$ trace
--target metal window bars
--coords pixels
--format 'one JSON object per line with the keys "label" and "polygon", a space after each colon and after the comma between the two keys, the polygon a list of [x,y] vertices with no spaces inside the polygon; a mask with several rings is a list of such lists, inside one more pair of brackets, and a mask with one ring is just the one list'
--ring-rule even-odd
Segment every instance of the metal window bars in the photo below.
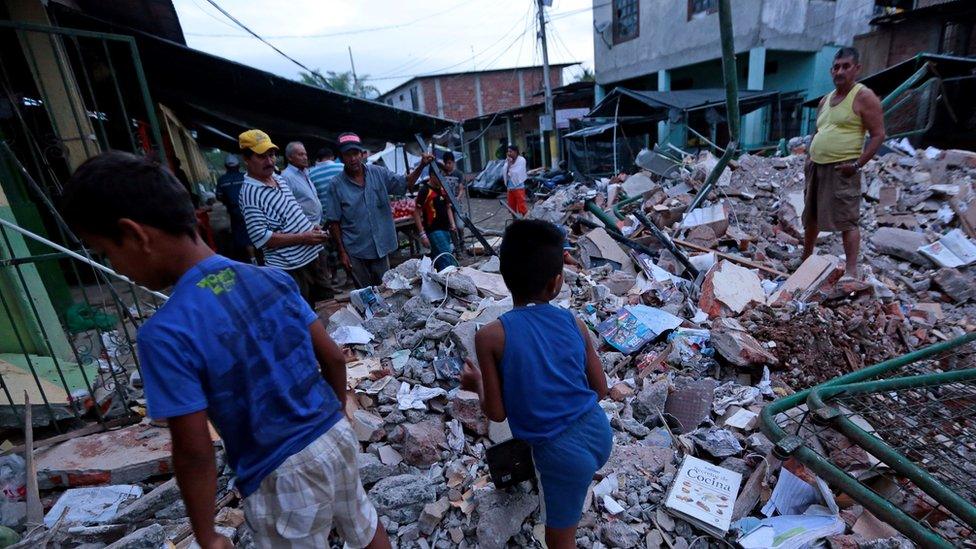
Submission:
{"label": "metal window bars", "polygon": [[794,457],[876,516],[924,547],[976,547],[976,443],[976,333],[948,341],[848,374],[774,402],[762,411],[763,430],[774,443],[778,458]]}
{"label": "metal window bars", "polygon": [[71,169],[101,150],[116,149],[154,156],[164,164],[163,141],[134,37],[12,21],[0,21],[0,97],[0,258],[0,427],[23,427],[24,391],[30,395],[33,426],[50,425],[59,433],[73,419],[96,419],[103,424],[108,417],[136,418],[129,405],[140,392],[126,390],[139,366],[134,344],[136,328],[165,300],[165,295],[139,287],[92,259],[53,206]]}

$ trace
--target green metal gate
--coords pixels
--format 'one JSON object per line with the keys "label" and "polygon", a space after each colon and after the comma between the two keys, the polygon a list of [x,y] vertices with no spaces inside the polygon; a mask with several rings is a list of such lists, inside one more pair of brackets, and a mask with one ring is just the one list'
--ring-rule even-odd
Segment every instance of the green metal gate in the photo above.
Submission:
{"label": "green metal gate", "polygon": [[166,162],[159,126],[134,38],[126,36],[0,20],[0,147],[0,427],[22,426],[25,393],[29,394],[34,425],[52,425],[57,432],[67,426],[64,420],[82,420],[134,415],[129,408],[140,395],[134,339],[137,326],[165,300],[165,295],[140,288],[90,257],[77,237],[69,230],[56,210],[63,183],[82,161],[105,150],[127,150]]}

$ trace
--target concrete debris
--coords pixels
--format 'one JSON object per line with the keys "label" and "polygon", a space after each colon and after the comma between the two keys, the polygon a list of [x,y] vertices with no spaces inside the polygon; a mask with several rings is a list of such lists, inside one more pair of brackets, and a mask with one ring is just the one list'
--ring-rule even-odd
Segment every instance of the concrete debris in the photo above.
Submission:
{"label": "concrete debris", "polygon": [[918,266],[927,267],[931,266],[931,261],[918,250],[929,243],[924,234],[909,230],[890,227],[882,227],[877,230],[871,238],[871,242],[878,252],[911,262]]}
{"label": "concrete debris", "polygon": [[117,541],[107,546],[105,549],[156,549],[162,546],[166,538],[166,529],[162,526],[158,524],[153,524],[137,530]]}
{"label": "concrete debris", "polygon": [[712,327],[710,343],[717,353],[735,366],[744,367],[755,364],[762,365],[778,365],[778,359],[746,331],[744,327],[733,319],[727,318],[715,319]]}
{"label": "concrete debris", "polygon": [[478,510],[477,533],[477,546],[486,549],[501,549],[508,546],[508,542],[513,536],[521,531],[523,522],[538,506],[538,496],[523,492],[509,492],[492,489],[479,490],[475,497],[476,506]]}
{"label": "concrete debris", "polygon": [[749,306],[755,303],[764,304],[766,300],[766,296],[761,284],[759,276],[753,271],[737,265],[727,260],[723,260],[710,270],[702,283],[701,294],[698,305],[710,318],[740,314]]}
{"label": "concrete debris", "polygon": [[[564,269],[564,287],[552,304],[569,309],[587,325],[610,390],[600,405],[614,432],[613,453],[591,483],[577,535],[577,545],[588,547],[699,547],[706,531],[666,512],[663,505],[684,456],[690,455],[742,475],[743,484],[730,515],[755,526],[768,519],[760,513],[783,475],[769,439],[759,431],[761,410],[775,398],[931,344],[976,330],[976,267],[969,256],[976,213],[976,153],[958,150],[906,152],[895,146],[863,167],[862,246],[858,273],[846,273],[840,233],[820,234],[817,254],[802,260],[805,154],[771,158],[746,154],[729,164],[715,189],[688,212],[716,159],[708,154],[687,157],[667,180],[640,171],[609,192],[642,197],[619,208],[623,216],[607,227],[585,207],[588,200],[611,213],[606,182],[564,184],[533,206],[533,215],[562,225],[574,264]],[[413,548],[537,546],[544,535],[537,490],[528,482],[503,490],[493,488],[485,461],[486,449],[513,436],[506,422],[489,422],[475,393],[460,389],[457,378],[466,358],[476,364],[475,333],[514,306],[495,257],[458,257],[463,265],[433,272],[430,259],[409,259],[385,273],[382,285],[357,294],[356,306],[341,299],[322,313],[330,334],[341,330],[370,335],[343,346],[348,358],[349,416],[361,448],[356,458],[360,476],[395,546]],[[143,496],[121,504],[111,520],[60,537],[101,546],[115,542],[158,547],[188,520],[171,472],[169,431],[144,424],[70,440],[36,451],[38,477],[48,506],[73,487],[134,484],[146,490]],[[860,508],[847,506],[842,532],[827,539],[832,546],[897,546],[903,540],[883,532],[866,540],[869,520]],[[239,546],[253,545],[238,504],[221,512],[219,523]],[[0,523],[24,534],[22,502],[0,503]],[[630,215],[639,209],[679,246],[672,251]],[[701,273],[692,279],[682,255]],[[709,546],[723,546],[740,541],[730,536]],[[370,292],[372,305],[362,306],[362,296]],[[225,491],[230,475],[223,471],[221,490]],[[620,234],[632,241],[633,247],[619,243]],[[832,533],[840,523],[828,516]]]}
{"label": "concrete debris", "polygon": [[434,502],[437,498],[435,487],[426,476],[415,474],[403,474],[385,478],[377,482],[369,491],[369,496],[379,512],[390,519],[402,524],[417,522],[426,504]]}
{"label": "concrete debris", "polygon": [[450,414],[459,421],[466,428],[478,435],[483,436],[488,435],[488,420],[481,408],[480,400],[477,394],[469,391],[462,390],[458,390],[452,398],[449,406]]}

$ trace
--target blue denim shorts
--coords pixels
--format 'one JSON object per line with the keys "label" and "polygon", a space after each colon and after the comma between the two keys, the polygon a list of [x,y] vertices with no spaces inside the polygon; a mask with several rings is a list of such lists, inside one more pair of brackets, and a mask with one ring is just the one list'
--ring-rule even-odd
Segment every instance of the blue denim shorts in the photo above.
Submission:
{"label": "blue denim shorts", "polygon": [[532,453],[541,486],[540,490],[544,505],[546,526],[552,528],[564,528],[576,525],[581,517],[583,504],[594,475],[607,461],[611,452],[613,441],[610,425],[600,405],[595,405],[552,440],[532,445]]}

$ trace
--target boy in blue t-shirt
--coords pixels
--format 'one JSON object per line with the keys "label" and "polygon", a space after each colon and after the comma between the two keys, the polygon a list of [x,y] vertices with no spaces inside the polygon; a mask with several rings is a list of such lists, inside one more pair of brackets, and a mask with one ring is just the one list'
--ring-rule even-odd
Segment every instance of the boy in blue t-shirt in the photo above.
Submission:
{"label": "boy in blue t-shirt", "polygon": [[351,547],[390,547],[389,540],[360,482],[356,458],[360,446],[343,414],[346,390],[346,361],[289,275],[279,270],[238,263],[213,253],[197,235],[195,214],[187,192],[170,172],[144,158],[127,153],[111,152],[92,158],[79,167],[64,189],[62,212],[71,227],[94,249],[106,256],[116,270],[152,290],[173,286],[170,298],[138,331],[137,347],[150,417],[167,419],[172,437],[173,466],[198,545],[204,548],[232,547],[230,540],[215,533],[214,523],[217,472],[208,419],[220,433],[242,497],[245,516],[258,547],[328,547],[332,525]]}
{"label": "boy in blue t-shirt", "polygon": [[516,220],[506,229],[500,250],[500,271],[513,297],[514,309],[477,332],[475,339],[478,369],[468,360],[462,375],[462,386],[478,392],[485,413],[493,421],[508,420],[513,436],[529,442],[540,481],[546,519],[546,544],[551,549],[576,547],[575,534],[588,488],[595,472],[607,462],[612,446],[612,434],[608,420],[598,403],[607,393],[606,377],[585,325],[568,311],[548,304],[558,295],[562,284],[564,234],[555,226],[542,220]]}

